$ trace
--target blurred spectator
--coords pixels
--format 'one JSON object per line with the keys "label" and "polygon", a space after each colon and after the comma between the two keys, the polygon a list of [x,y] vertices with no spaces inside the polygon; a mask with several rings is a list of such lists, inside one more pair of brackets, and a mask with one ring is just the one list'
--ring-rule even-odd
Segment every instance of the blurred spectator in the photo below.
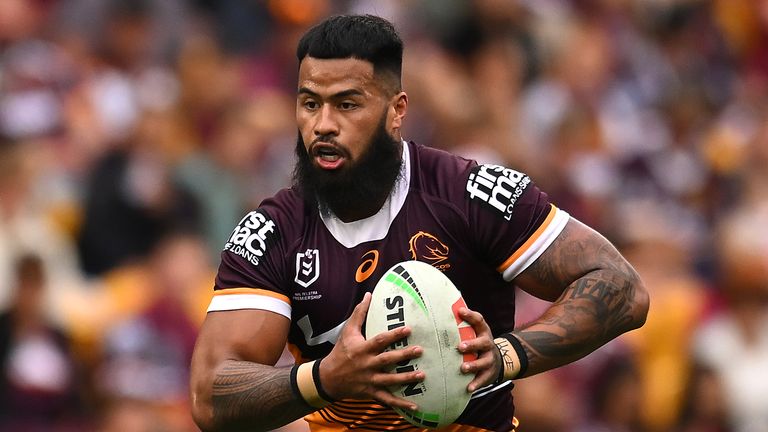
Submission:
{"label": "blurred spectator", "polygon": [[714,370],[698,365],[694,365],[686,383],[686,389],[683,396],[685,403],[681,411],[676,432],[727,432],[732,430],[728,425],[727,410],[725,400],[725,393],[720,376]]}
{"label": "blurred spectator", "polygon": [[0,133],[8,137],[19,139],[50,135],[59,131],[62,126],[62,114],[61,99],[75,78],[75,67],[59,46],[40,39],[19,40],[3,51],[3,61],[0,69],[3,75],[2,86],[3,91],[0,95]]}
{"label": "blurred spectator", "polygon": [[752,74],[759,75],[763,80],[768,79],[768,49],[765,44],[768,39],[768,7],[764,1],[734,0],[715,0],[713,8],[713,12],[733,52],[743,59],[746,74]]}
{"label": "blurred spectator", "polygon": [[43,298],[46,287],[46,276],[41,259],[35,255],[26,255],[17,259],[15,267],[15,289],[10,307],[0,315],[0,430],[37,431],[50,431],[66,425],[72,426],[85,415],[84,408],[81,400],[78,365],[71,353],[67,335],[48,321],[45,316]]}
{"label": "blurred spectator", "polygon": [[61,293],[81,287],[82,278],[78,268],[77,255],[70,239],[59,227],[50,211],[50,198],[40,194],[38,181],[44,174],[49,155],[34,142],[9,140],[5,142],[0,141],[0,309],[7,305],[17,278],[15,263],[20,256],[31,253],[37,256],[44,262],[49,290],[45,291],[42,300],[48,317],[60,323],[64,320],[57,308],[55,299]]}
{"label": "blurred spectator", "polygon": [[[173,180],[168,162],[153,134],[142,133],[147,129],[139,129],[137,134],[122,147],[109,152],[96,163],[87,184],[83,221],[78,241],[81,262],[85,273],[96,275],[101,274],[120,265],[147,255],[154,247],[159,239],[170,230],[183,228],[194,229],[199,226],[199,206],[191,195]],[[154,121],[148,114],[144,121]]]}
{"label": "blurred spectator", "polygon": [[[403,85],[409,96],[407,139],[527,172],[563,208],[607,234],[635,264],[653,295],[646,327],[569,369],[520,381],[515,389],[524,430],[570,430],[585,423],[593,375],[605,373],[612,358],[630,356],[636,367],[642,425],[653,431],[671,430],[678,418],[682,430],[748,430],[765,426],[768,394],[760,374],[766,367],[766,260],[764,204],[768,197],[768,1],[745,0],[474,0],[342,0],[221,0],[0,0],[0,310],[19,299],[16,264],[21,256],[37,255],[45,271],[47,288],[39,293],[45,323],[65,326],[78,360],[89,365],[82,383],[89,386],[97,373],[124,363],[153,370],[164,361],[182,375],[185,346],[204,310],[210,286],[180,290],[173,295],[157,288],[188,285],[147,267],[166,253],[188,263],[207,257],[200,271],[214,267],[232,221],[289,181],[294,143],[295,39],[307,26],[329,13],[375,13],[393,19],[407,43]],[[122,391],[90,402],[104,430],[183,430],[188,426],[149,390],[140,398]],[[181,228],[198,233],[197,246],[174,247],[162,239]],[[518,309],[520,322],[536,317],[537,303],[521,294]],[[713,409],[713,391],[722,387],[723,409]],[[190,279],[206,279],[185,269],[173,270]],[[135,345],[121,346],[116,335],[123,334]],[[182,317],[169,330],[165,316]],[[174,340],[158,350],[153,340]]]}
{"label": "blurred spectator", "polygon": [[717,250],[720,263],[720,287],[723,291],[726,307],[703,324],[693,339],[693,356],[696,361],[711,369],[721,378],[724,391],[724,401],[727,408],[729,426],[738,432],[747,432],[768,430],[768,380],[762,379],[768,367],[768,230],[768,207],[764,202],[759,205],[742,207],[723,220],[717,234]]}
{"label": "blurred spectator", "polygon": [[[272,192],[287,186],[290,182],[293,163],[293,153],[287,150],[295,139],[294,125],[290,121],[293,111],[293,101],[277,91],[263,90],[250,98],[232,106],[223,115],[212,137],[216,145],[189,154],[180,160],[175,169],[175,177],[194,197],[201,207],[202,229],[209,248],[212,262],[218,261],[223,243],[230,234],[232,224],[237,222],[248,208],[254,207]],[[253,173],[260,173],[255,179]]]}
{"label": "blurred spectator", "polygon": [[179,97],[179,87],[177,75],[169,66],[173,61],[180,44],[182,25],[185,15],[182,0],[109,0],[105,1],[72,0],[58,3],[54,15],[57,32],[54,37],[77,67],[76,79],[66,96],[64,105],[66,136],[81,163],[90,164],[115,146],[129,139],[141,120],[145,111],[163,111],[173,107]]}
{"label": "blurred spectator", "polygon": [[105,359],[98,372],[97,388],[110,402],[114,416],[126,410],[150,410],[157,418],[157,424],[170,430],[188,430],[193,427],[187,404],[189,364],[197,330],[204,316],[204,304],[213,279],[213,271],[208,262],[203,242],[195,235],[173,234],[164,238],[153,251],[147,266],[146,286],[150,301],[141,313],[115,325],[105,336]]}
{"label": "blurred spectator", "polygon": [[515,415],[520,423],[520,429],[533,432],[565,431],[574,425],[576,416],[581,408],[572,402],[577,398],[571,389],[564,391],[560,384],[560,377],[552,374],[540,374],[516,382],[512,390],[515,404]]}
{"label": "blurred spectator", "polygon": [[590,414],[584,424],[576,428],[575,432],[639,432],[645,430],[642,426],[640,408],[643,395],[639,390],[639,378],[637,369],[632,362],[625,359],[619,359],[608,363],[594,377],[590,399]]}
{"label": "blurred spectator", "polygon": [[161,417],[157,411],[152,406],[151,402],[131,399],[119,399],[110,401],[105,409],[105,413],[100,423],[99,432],[179,432],[193,429],[174,429],[165,421]]}
{"label": "blurred spectator", "polygon": [[634,349],[639,382],[637,391],[643,395],[640,406],[640,412],[645,426],[652,431],[667,431],[673,426],[684,403],[684,390],[689,374],[689,342],[699,323],[712,307],[715,301],[705,281],[696,274],[694,257],[697,243],[693,242],[696,236],[681,229],[672,216],[661,212],[659,207],[649,203],[627,202],[622,206],[621,217],[624,243],[621,249],[642,277],[653,299],[653,305],[643,328],[627,336],[627,341]]}

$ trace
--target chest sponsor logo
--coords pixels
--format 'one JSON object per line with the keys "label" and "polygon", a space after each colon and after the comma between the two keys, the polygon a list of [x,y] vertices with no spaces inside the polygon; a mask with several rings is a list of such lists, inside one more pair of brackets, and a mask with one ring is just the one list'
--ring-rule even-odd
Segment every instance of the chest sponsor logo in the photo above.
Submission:
{"label": "chest sponsor logo", "polygon": [[378,264],[379,254],[378,250],[370,250],[363,255],[361,264],[358,267],[356,271],[355,278],[356,282],[361,283],[368,279],[375,270]]}
{"label": "chest sponsor logo", "polygon": [[409,250],[413,259],[425,262],[443,271],[447,270],[452,265],[447,262],[450,248],[441,241],[435,236],[427,232],[419,231],[410,238],[409,243]]}
{"label": "chest sponsor logo", "polygon": [[295,282],[300,285],[306,288],[318,279],[320,273],[319,260],[319,251],[316,249],[308,249],[302,253],[297,253],[296,258],[296,267]]}
{"label": "chest sponsor logo", "polygon": [[485,164],[472,169],[465,187],[470,199],[476,199],[486,203],[503,214],[506,220],[510,220],[516,202],[530,183],[530,178],[525,174],[499,165]]}
{"label": "chest sponsor logo", "polygon": [[275,223],[266,213],[257,210],[249,213],[242,219],[234,230],[224,247],[224,251],[229,251],[249,261],[252,265],[257,266],[270,245],[274,244],[279,238]]}

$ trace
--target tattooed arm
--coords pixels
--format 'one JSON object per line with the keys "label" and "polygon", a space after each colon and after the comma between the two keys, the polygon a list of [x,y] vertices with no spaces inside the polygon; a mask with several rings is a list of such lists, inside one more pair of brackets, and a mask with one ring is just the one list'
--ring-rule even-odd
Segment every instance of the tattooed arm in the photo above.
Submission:
{"label": "tattooed arm", "polygon": [[[192,414],[199,427],[205,431],[265,431],[279,427],[314,411],[292,388],[290,381],[291,368],[278,368],[271,366],[277,362],[286,344],[290,323],[284,316],[262,310],[241,310],[209,313],[198,337],[193,356],[191,371]],[[390,386],[422,381],[425,375],[420,371],[392,374],[384,372],[385,367],[421,356],[422,348],[415,347],[385,351],[392,344],[410,334],[409,327],[402,327],[381,333],[369,339],[363,337],[361,329],[370,304],[370,294],[366,294],[363,299],[355,308],[330,353],[322,359],[319,369],[320,382],[329,396],[335,398],[374,399],[384,404],[411,410],[416,408],[411,402],[394,396],[386,389]]]}
{"label": "tattooed arm", "polygon": [[286,317],[267,311],[255,310],[239,310],[237,311],[213,312],[208,314],[199,334],[192,361],[191,372],[192,413],[198,425],[203,431],[222,430],[269,430],[288,423],[310,412],[310,408],[292,392],[289,380],[290,368],[273,368],[279,358],[287,340],[289,321]]}
{"label": "tattooed arm", "polygon": [[533,295],[554,302],[540,318],[512,332],[521,342],[529,361],[526,376],[545,371],[579,359],[621,334],[644,325],[650,299],[637,273],[609,241],[593,230],[572,218],[554,243],[527,269],[515,279],[517,285]]}

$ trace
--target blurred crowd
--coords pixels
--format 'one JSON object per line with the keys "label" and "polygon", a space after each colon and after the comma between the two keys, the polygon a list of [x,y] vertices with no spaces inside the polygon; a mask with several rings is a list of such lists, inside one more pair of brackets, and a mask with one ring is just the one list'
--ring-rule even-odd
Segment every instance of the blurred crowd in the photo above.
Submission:
{"label": "blurred crowd", "polygon": [[[572,365],[517,382],[514,392],[523,431],[768,432],[768,0],[0,0],[0,311],[0,431],[62,431],[179,432],[196,430],[188,414],[187,378],[190,354],[208,302],[222,244],[243,213],[291,181],[295,140],[296,42],[306,28],[331,13],[374,13],[395,21],[406,42],[404,85],[410,101],[404,137],[484,162],[504,164],[527,173],[562,207],[612,240],[637,268],[650,291],[652,303],[647,324]],[[518,320],[533,320],[546,304],[521,295]]]}

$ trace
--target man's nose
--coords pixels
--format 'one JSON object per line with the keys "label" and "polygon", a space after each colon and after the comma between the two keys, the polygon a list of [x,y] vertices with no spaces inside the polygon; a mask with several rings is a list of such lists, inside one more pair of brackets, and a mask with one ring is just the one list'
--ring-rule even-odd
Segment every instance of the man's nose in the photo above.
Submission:
{"label": "man's nose", "polygon": [[331,135],[332,136],[338,135],[338,123],[335,117],[333,107],[328,104],[325,104],[318,113],[317,120],[315,124],[314,131],[315,136]]}

